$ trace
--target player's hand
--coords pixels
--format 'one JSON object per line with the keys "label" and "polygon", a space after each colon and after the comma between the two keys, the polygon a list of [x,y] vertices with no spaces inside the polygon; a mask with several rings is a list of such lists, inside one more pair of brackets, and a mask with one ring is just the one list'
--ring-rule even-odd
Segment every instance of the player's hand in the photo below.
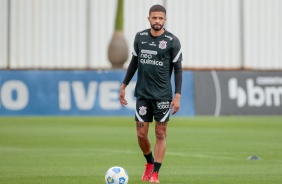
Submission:
{"label": "player's hand", "polygon": [[178,111],[180,108],[180,94],[176,93],[174,98],[171,103],[170,108],[171,109],[173,109],[172,115],[173,115],[178,112]]}
{"label": "player's hand", "polygon": [[121,105],[123,105],[123,106],[128,104],[126,99],[125,98],[125,89],[126,85],[125,84],[122,84],[121,88],[120,86],[120,98],[119,96]]}

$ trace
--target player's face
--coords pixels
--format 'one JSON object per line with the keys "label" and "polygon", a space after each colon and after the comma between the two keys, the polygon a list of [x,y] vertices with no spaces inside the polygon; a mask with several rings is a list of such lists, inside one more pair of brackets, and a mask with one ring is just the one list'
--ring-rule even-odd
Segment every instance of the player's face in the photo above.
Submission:
{"label": "player's face", "polygon": [[152,29],[156,31],[160,31],[163,27],[166,20],[166,16],[165,13],[161,12],[151,12],[148,18],[149,21]]}

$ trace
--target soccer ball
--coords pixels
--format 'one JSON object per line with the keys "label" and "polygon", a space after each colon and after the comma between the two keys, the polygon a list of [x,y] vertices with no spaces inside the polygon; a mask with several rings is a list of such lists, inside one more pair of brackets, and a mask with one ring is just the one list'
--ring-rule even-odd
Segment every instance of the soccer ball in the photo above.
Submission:
{"label": "soccer ball", "polygon": [[106,173],[105,176],[105,180],[106,184],[127,184],[129,179],[128,174],[125,169],[119,166],[113,166],[115,167],[111,167]]}

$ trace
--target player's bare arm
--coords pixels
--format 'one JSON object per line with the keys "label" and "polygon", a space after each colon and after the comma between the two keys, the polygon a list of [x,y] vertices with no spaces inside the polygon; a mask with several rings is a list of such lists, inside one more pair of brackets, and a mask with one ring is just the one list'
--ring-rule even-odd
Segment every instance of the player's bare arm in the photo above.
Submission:
{"label": "player's bare arm", "polygon": [[181,95],[178,93],[176,93],[174,98],[173,99],[171,103],[170,109],[173,109],[172,115],[173,114],[177,113],[180,108],[180,99]]}
{"label": "player's bare arm", "polygon": [[123,82],[120,88],[120,98],[119,96],[121,105],[123,105],[123,106],[128,104],[126,99],[125,98],[125,90],[126,86]]}

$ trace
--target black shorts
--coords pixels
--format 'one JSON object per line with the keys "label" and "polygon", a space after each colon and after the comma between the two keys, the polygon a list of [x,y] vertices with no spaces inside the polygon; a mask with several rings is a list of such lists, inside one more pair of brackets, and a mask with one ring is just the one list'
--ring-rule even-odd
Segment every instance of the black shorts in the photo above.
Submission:
{"label": "black shorts", "polygon": [[160,122],[165,122],[169,121],[170,109],[171,100],[151,100],[139,98],[136,102],[135,119],[136,121],[143,122],[152,122],[154,116],[154,120]]}

